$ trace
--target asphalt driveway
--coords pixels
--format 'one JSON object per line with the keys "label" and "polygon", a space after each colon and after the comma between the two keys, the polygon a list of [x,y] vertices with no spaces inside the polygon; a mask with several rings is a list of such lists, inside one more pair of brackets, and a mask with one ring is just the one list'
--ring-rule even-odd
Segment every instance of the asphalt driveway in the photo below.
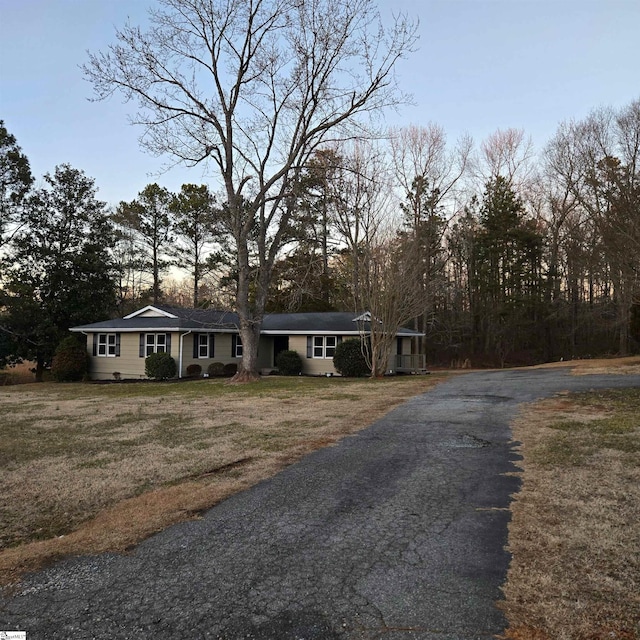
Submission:
{"label": "asphalt driveway", "polygon": [[503,630],[506,622],[496,606],[510,559],[505,551],[510,495],[518,490],[518,479],[507,473],[515,471],[518,459],[511,442],[509,425],[519,405],[560,391],[640,385],[640,376],[571,376],[565,368],[465,374],[456,377],[424,395],[413,398],[364,431],[310,455],[273,478],[216,506],[201,519],[172,527],[137,546],[130,554],[108,554],[70,559],[26,578],[17,592],[0,598],[0,630],[27,630],[27,639],[132,639],[374,640],[465,640],[489,638]]}

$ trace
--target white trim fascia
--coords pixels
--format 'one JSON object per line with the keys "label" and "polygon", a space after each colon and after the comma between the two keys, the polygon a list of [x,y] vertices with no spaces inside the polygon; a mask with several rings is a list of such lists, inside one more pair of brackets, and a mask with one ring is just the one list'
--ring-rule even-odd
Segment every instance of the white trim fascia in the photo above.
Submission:
{"label": "white trim fascia", "polygon": [[86,333],[157,333],[163,332],[170,333],[177,333],[186,331],[200,333],[230,333],[228,334],[239,333],[234,329],[206,329],[198,327],[147,327],[134,328],[124,327],[121,328],[113,327],[89,329],[85,328],[80,329],[76,328],[68,329],[71,331]]}
{"label": "white trim fascia", "polygon": [[261,335],[276,335],[280,336],[285,335],[300,335],[325,336],[323,335],[332,336],[339,336],[352,335],[356,336],[360,335],[360,331],[348,331],[340,330],[326,331],[328,330],[320,331],[316,331],[312,329],[307,330],[298,330],[294,331],[284,330],[271,330],[261,331]]}
{"label": "white trim fascia", "polygon": [[147,311],[152,310],[168,318],[175,319],[179,317],[166,311],[158,308],[152,305],[147,305],[147,306],[132,313],[128,315],[123,317],[123,319],[130,319],[134,318]]}

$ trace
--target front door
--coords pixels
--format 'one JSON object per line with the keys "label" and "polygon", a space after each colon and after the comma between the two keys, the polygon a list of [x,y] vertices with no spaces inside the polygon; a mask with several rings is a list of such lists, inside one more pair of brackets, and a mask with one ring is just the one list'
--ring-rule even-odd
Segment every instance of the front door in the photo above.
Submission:
{"label": "front door", "polygon": [[274,342],[273,357],[274,359],[273,364],[275,367],[277,355],[281,352],[289,349],[289,336],[274,336]]}

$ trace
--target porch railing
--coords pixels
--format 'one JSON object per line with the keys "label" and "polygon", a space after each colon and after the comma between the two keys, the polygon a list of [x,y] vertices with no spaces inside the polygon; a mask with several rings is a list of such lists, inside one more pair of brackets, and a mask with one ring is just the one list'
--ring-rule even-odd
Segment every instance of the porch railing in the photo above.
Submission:
{"label": "porch railing", "polygon": [[424,354],[396,354],[396,370],[402,372],[422,372],[426,371],[426,358]]}

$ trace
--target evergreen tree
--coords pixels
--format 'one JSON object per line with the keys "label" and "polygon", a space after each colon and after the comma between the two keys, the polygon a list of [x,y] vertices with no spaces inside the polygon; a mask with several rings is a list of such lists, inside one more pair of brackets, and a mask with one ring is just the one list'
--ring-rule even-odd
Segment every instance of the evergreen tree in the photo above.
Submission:
{"label": "evergreen tree", "polygon": [[199,288],[202,278],[214,267],[217,257],[211,254],[211,244],[221,235],[221,211],[216,205],[214,196],[210,192],[206,185],[183,184],[180,192],[173,199],[170,206],[173,228],[177,237],[182,242],[173,248],[173,254],[176,259],[176,265],[187,270],[193,281],[193,308],[197,307],[199,303]]}
{"label": "evergreen tree", "polygon": [[20,204],[31,187],[33,180],[28,159],[17,144],[16,138],[6,130],[4,122],[0,120],[0,248],[4,243],[4,234],[10,224],[16,220]]}
{"label": "evergreen tree", "polygon": [[161,284],[161,278],[164,271],[170,266],[170,262],[167,258],[167,249],[172,240],[172,224],[170,214],[170,207],[174,196],[165,188],[154,183],[146,186],[131,203],[121,202],[113,218],[114,222],[121,227],[134,231],[140,251],[144,258],[144,266],[146,271],[152,275],[152,299],[154,304],[158,303],[162,297]]}
{"label": "evergreen tree", "polygon": [[50,364],[55,348],[70,327],[108,317],[115,305],[115,275],[109,249],[113,244],[113,230],[105,210],[105,204],[97,200],[94,182],[82,172],[62,164],[44,177],[45,187],[34,191],[25,201],[20,221],[21,227],[13,239],[9,253],[5,260],[5,286],[1,293],[0,306],[5,306],[6,314],[2,319],[4,333],[12,337],[14,356],[36,361],[36,379],[41,379],[44,367]]}
{"label": "evergreen tree", "polygon": [[516,347],[523,348],[529,347],[522,337],[535,335],[540,305],[543,299],[542,275],[541,270],[543,238],[534,221],[526,217],[523,203],[505,178],[500,176],[488,182],[480,210],[479,228],[474,246],[472,286],[475,290],[475,308],[472,312],[477,316],[476,326],[480,331],[480,348],[486,352],[497,354],[503,366],[508,353]]}

